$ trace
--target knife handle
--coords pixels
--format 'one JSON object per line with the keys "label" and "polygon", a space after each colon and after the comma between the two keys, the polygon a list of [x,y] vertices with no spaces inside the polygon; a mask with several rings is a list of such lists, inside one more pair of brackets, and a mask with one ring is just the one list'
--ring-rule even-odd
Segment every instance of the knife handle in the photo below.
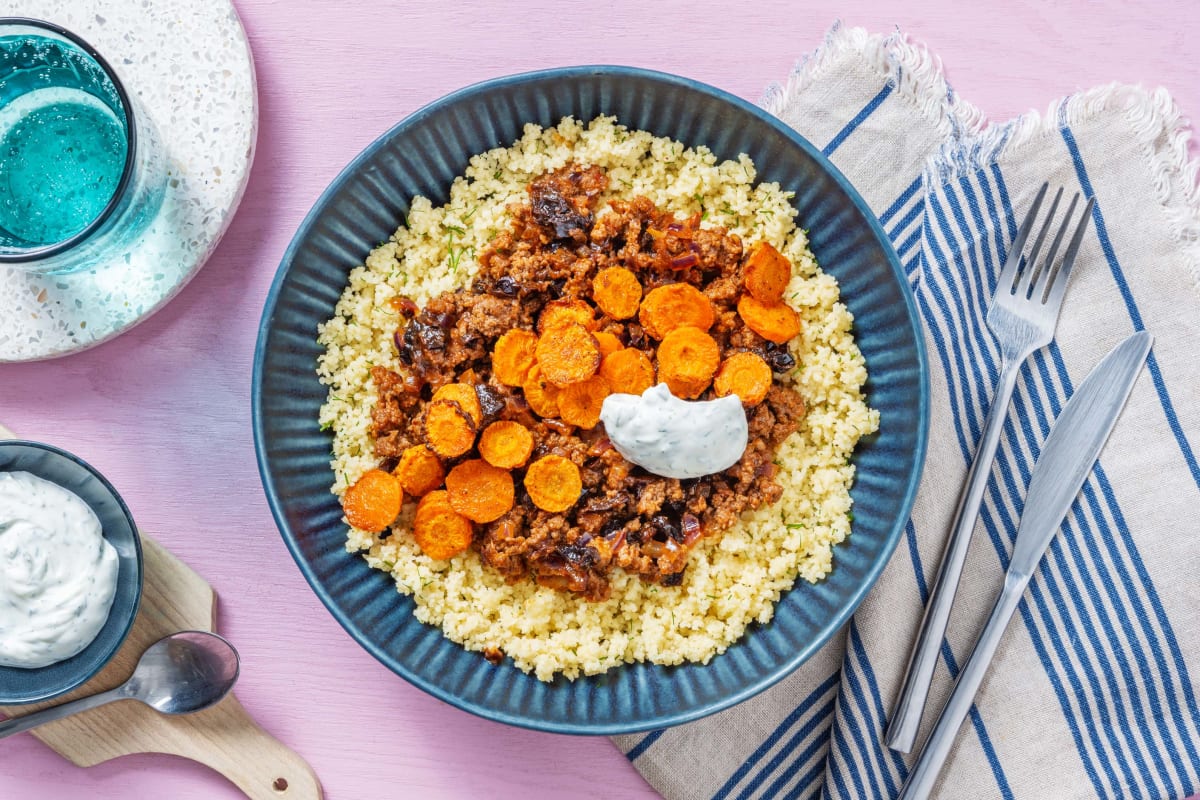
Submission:
{"label": "knife handle", "polygon": [[1006,629],[1020,602],[1029,577],[1009,576],[975,647],[963,665],[949,697],[930,734],[912,767],[897,800],[923,800],[930,796],[960,728],[971,708],[980,685]]}
{"label": "knife handle", "polygon": [[932,585],[916,641],[905,673],[904,681],[883,738],[890,749],[908,753],[914,744],[965,561],[971,536],[977,520],[983,495],[991,470],[1022,360],[1005,359],[980,441],[967,475],[966,482],[960,496],[941,563]]}

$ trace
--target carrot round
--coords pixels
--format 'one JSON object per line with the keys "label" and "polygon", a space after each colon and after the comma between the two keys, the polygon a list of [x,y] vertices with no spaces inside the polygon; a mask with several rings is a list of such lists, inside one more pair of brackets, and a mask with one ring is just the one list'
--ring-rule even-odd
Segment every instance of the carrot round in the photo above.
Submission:
{"label": "carrot round", "polygon": [[478,447],[481,457],[493,466],[505,469],[511,469],[523,466],[531,454],[534,444],[532,435],[526,427],[518,422],[509,420],[500,420],[489,425],[481,435]]}
{"label": "carrot round", "polygon": [[781,302],[787,285],[791,278],[792,266],[789,260],[768,242],[760,242],[751,250],[743,266],[743,283],[747,291],[756,299],[766,303],[774,303]]}
{"label": "carrot round", "polygon": [[526,401],[532,410],[542,418],[556,418],[559,414],[557,399],[559,389],[542,375],[541,367],[536,363],[529,373],[527,380],[522,387]]}
{"label": "carrot round", "polygon": [[640,350],[628,348],[610,354],[602,360],[600,375],[607,381],[612,392],[639,395],[655,384],[655,375],[654,366],[648,357]]}
{"label": "carrot round", "polygon": [[484,523],[496,520],[512,508],[514,503],[514,486],[511,472],[494,466],[481,459],[470,459],[459,464],[449,471],[445,482],[451,507],[458,513],[475,522]]}
{"label": "carrot round", "polygon": [[533,332],[522,329],[513,329],[500,336],[495,345],[492,356],[492,369],[496,380],[507,386],[519,386],[523,385],[531,368],[535,361],[535,352],[537,337]]}
{"label": "carrot round", "polygon": [[598,345],[602,361],[608,355],[624,348],[624,346],[619,338],[615,334],[605,331],[598,331],[593,333]]}
{"label": "carrot round", "polygon": [[392,474],[376,469],[364,473],[344,494],[342,499],[343,511],[348,522],[354,527],[370,533],[378,533],[390,526],[399,514],[403,500],[403,492],[399,482]]}
{"label": "carrot round", "polygon": [[463,454],[470,450],[474,443],[477,426],[471,415],[460,406],[457,401],[442,399],[431,402],[427,407],[425,425],[426,439],[431,449],[438,455],[444,458],[452,458]]}
{"label": "carrot round", "polygon": [[572,322],[579,324],[592,331],[598,323],[595,317],[594,309],[584,300],[563,298],[548,303],[544,306],[538,318],[537,325],[538,334],[544,333],[552,328],[565,323]]}
{"label": "carrot round", "polygon": [[482,423],[482,409],[476,390],[472,385],[464,383],[449,383],[436,390],[432,396],[432,401],[447,400],[456,402],[472,419],[476,428]]}
{"label": "carrot round", "polygon": [[748,294],[743,294],[738,303],[738,314],[750,329],[765,339],[778,344],[786,343],[799,334],[801,329],[799,316],[794,310],[782,302],[774,303],[765,303]]}
{"label": "carrot round", "polygon": [[582,481],[578,467],[567,458],[557,455],[547,455],[532,464],[525,473],[524,486],[535,506],[550,513],[560,513],[567,510],[576,503],[582,491]]}
{"label": "carrot round", "polygon": [[557,400],[560,418],[565,422],[587,429],[593,428],[599,423],[601,410],[604,400],[611,392],[608,382],[601,375],[596,375],[586,380],[560,388]]}
{"label": "carrot round", "polygon": [[647,333],[660,341],[671,331],[679,327],[692,326],[706,332],[714,323],[714,312],[710,300],[694,286],[683,282],[657,287],[647,294],[640,307],[639,320]]}
{"label": "carrot round", "polygon": [[768,364],[758,355],[748,352],[739,352],[728,357],[721,364],[713,383],[715,394],[721,398],[735,393],[746,406],[754,406],[763,401],[771,385],[772,371]]}
{"label": "carrot round", "polygon": [[614,319],[627,319],[637,314],[642,296],[642,286],[633,272],[622,267],[610,267],[600,271],[592,281],[593,299],[601,311]]}
{"label": "carrot round", "polygon": [[417,445],[408,448],[403,452],[393,473],[399,481],[403,491],[413,496],[421,496],[438,488],[444,479],[445,472],[440,460],[427,446]]}
{"label": "carrot round", "polygon": [[697,327],[685,326],[674,329],[663,338],[658,350],[658,379],[667,384],[672,393],[681,398],[695,399],[708,387],[720,363],[720,350],[713,338]]}
{"label": "carrot round", "polygon": [[413,535],[422,552],[436,560],[446,560],[467,550],[473,540],[473,529],[469,519],[455,511],[449,501],[449,494],[442,489],[426,494],[418,503],[413,525]]}
{"label": "carrot round", "polygon": [[539,338],[535,351],[538,365],[544,378],[558,387],[585,380],[595,374],[600,364],[599,344],[593,335],[583,326],[576,322],[565,322],[547,330]]}

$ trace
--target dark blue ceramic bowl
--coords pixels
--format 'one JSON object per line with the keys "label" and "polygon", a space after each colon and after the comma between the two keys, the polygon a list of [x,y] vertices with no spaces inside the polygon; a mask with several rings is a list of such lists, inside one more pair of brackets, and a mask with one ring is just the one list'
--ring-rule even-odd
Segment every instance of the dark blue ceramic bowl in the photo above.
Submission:
{"label": "dark blue ceramic bowl", "polygon": [[24,471],[68,489],[89,505],[99,518],[104,536],[118,552],[119,568],[116,593],[106,622],[96,638],[82,651],[69,659],[39,669],[25,669],[0,666],[0,705],[29,703],[47,700],[78,687],[95,675],[115,654],[131,629],[141,599],[143,576],[143,558],[139,536],[127,507],[110,483],[96,470],[80,459],[58,448],[40,443],[13,440],[0,442],[0,472]]}
{"label": "dark blue ceramic bowl", "polygon": [[[681,77],[622,67],[577,67],[517,75],[468,87],[419,110],[375,141],[334,180],[304,221],[286,253],[267,301],[258,340],[253,385],[254,434],[264,487],[284,539],[314,590],[349,634],[390,669],[430,693],[461,708],[503,722],[550,731],[585,734],[633,732],[686,722],[738,703],[778,681],[811,656],[849,619],[893,553],[909,514],[924,457],[927,421],[927,367],[914,307],[898,260],[872,213],[850,184],[810,143],[780,121],[732,95]],[[709,148],[722,160],[748,153],[760,170],[759,178],[794,192],[799,224],[810,230],[810,245],[823,268],[838,278],[870,371],[869,402],[881,412],[881,430],[858,447],[853,536],[836,550],[834,572],[818,585],[800,584],[781,599],[772,623],[753,627],[744,638],[708,664],[678,666],[628,665],[595,677],[542,683],[506,663],[495,667],[412,618],[413,601],[397,593],[389,577],[343,549],[346,534],[338,501],[331,494],[330,435],[318,430],[317,413],[327,394],[315,375],[317,325],[330,317],[352,269],[402,222],[414,195],[445,203],[453,179],[464,172],[472,155],[514,141],[528,122],[552,126],[566,114],[587,121],[600,114],[615,115],[622,124]]]}

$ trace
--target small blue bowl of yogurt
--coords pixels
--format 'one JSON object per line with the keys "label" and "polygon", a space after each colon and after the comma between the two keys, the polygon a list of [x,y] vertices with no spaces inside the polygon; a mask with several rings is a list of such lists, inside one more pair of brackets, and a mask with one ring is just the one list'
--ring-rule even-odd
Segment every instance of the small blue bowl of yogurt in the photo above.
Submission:
{"label": "small blue bowl of yogurt", "polygon": [[115,655],[131,628],[139,606],[143,580],[143,557],[139,536],[127,506],[110,483],[88,463],[54,446],[28,441],[0,441],[0,705],[42,702],[75,689],[90,679]]}

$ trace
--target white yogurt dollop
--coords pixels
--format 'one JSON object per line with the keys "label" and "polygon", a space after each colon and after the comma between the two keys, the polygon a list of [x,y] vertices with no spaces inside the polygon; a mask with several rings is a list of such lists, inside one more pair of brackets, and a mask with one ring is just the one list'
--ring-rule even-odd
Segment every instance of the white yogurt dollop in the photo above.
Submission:
{"label": "white yogurt dollop", "polygon": [[642,395],[612,394],[605,398],[600,416],[610,441],[622,456],[652,473],[669,478],[694,478],[719,472],[732,466],[742,457],[748,442],[747,419],[740,399],[734,395],[710,401],[686,401],[672,395],[665,383],[646,389]]}
{"label": "white yogurt dollop", "polygon": [[115,548],[103,538],[101,524],[92,509],[73,492],[26,472],[0,473],[0,666],[40,668],[72,657],[89,645],[100,632],[108,616],[116,591],[118,560]]}

